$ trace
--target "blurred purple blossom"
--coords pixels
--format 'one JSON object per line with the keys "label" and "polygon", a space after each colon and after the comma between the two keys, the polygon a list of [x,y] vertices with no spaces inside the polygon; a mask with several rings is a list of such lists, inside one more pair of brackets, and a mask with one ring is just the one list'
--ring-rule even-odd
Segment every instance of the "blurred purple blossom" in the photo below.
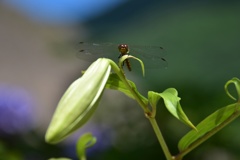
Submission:
{"label": "blurred purple blossom", "polygon": [[91,132],[93,136],[94,136],[98,139],[97,140],[96,144],[95,144],[91,147],[87,149],[87,155],[91,156],[91,154],[93,154],[97,152],[100,152],[105,150],[111,146],[112,134],[111,130],[105,126],[106,127],[95,127],[89,130],[88,132]]}
{"label": "blurred purple blossom", "polygon": [[33,127],[33,115],[32,110],[33,105],[32,100],[29,94],[24,90],[20,88],[6,85],[0,85],[0,134],[13,134],[22,133],[26,131],[27,131]]}
{"label": "blurred purple blossom", "polygon": [[66,155],[64,155],[74,159],[74,158],[78,158],[76,156],[76,145],[77,141],[81,135],[87,132],[91,132],[93,136],[97,138],[97,140],[96,144],[95,144],[86,150],[87,154],[87,157],[91,157],[91,155],[95,155],[106,150],[111,147],[112,143],[111,144],[113,137],[113,132],[109,127],[101,125],[97,125],[92,123],[88,123],[87,125],[82,128],[67,140],[67,142],[65,152]]}

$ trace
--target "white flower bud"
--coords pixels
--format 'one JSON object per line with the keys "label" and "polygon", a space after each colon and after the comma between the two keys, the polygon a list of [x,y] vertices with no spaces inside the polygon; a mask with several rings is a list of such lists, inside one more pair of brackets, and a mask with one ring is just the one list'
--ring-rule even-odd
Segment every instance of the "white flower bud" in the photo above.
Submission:
{"label": "white flower bud", "polygon": [[86,123],[91,116],[94,112],[97,106],[109,76],[111,69],[111,67],[108,60],[104,58],[100,58],[92,64],[80,78],[73,82],[64,94],[61,99],[54,114],[50,124],[47,131],[45,138],[48,143],[56,143],[62,140]]}

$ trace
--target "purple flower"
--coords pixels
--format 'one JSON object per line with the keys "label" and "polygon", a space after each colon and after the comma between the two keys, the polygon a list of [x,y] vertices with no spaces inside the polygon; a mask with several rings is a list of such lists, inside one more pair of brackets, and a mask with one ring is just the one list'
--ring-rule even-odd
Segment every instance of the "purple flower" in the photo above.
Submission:
{"label": "purple flower", "polygon": [[91,147],[87,149],[87,155],[90,156],[93,154],[94,155],[96,153],[101,152],[111,147],[112,135],[113,134],[109,127],[104,126],[98,127],[96,126],[92,128],[88,131],[92,133],[92,135],[96,137],[97,139],[96,145],[95,143],[92,147]]}
{"label": "purple flower", "polygon": [[27,92],[23,89],[16,87],[5,85],[0,85],[0,134],[13,134],[22,133],[29,130],[33,125],[33,121],[32,110],[33,104],[31,98]]}
{"label": "purple flower", "polygon": [[93,136],[94,136],[98,139],[97,140],[96,144],[95,144],[89,148],[86,149],[87,157],[90,157],[99,153],[103,152],[111,147],[112,143],[111,142],[113,138],[113,132],[109,127],[102,125],[97,125],[93,123],[88,123],[88,125],[84,126],[78,131],[67,139],[67,141],[65,141],[65,152],[64,150],[65,155],[63,155],[74,159],[74,158],[78,158],[76,156],[76,143],[79,137],[83,134],[87,132],[91,132]]}

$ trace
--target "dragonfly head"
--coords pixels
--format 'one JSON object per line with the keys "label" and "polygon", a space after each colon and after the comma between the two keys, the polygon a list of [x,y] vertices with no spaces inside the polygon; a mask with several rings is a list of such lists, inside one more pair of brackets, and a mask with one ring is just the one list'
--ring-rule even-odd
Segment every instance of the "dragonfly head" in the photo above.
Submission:
{"label": "dragonfly head", "polygon": [[127,54],[129,52],[128,45],[124,44],[120,44],[118,47],[119,52],[122,54]]}

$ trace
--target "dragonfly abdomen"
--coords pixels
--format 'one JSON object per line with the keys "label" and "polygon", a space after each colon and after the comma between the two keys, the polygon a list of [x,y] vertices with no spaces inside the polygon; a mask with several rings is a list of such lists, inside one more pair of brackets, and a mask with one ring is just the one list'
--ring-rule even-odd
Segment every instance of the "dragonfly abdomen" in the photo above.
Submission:
{"label": "dragonfly abdomen", "polygon": [[129,71],[131,71],[131,69],[132,71],[130,62],[127,58],[124,62],[126,62],[127,67]]}

